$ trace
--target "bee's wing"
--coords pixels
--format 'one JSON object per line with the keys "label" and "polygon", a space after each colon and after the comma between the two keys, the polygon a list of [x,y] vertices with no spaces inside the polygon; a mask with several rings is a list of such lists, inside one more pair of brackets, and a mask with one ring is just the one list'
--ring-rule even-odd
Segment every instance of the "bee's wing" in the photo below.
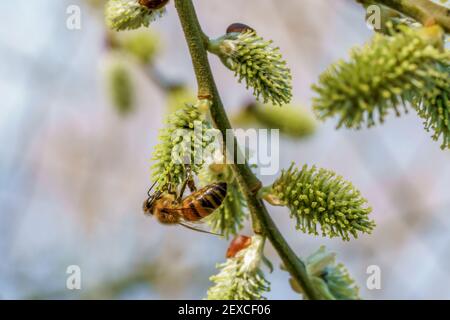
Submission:
{"label": "bee's wing", "polygon": [[183,219],[177,224],[179,224],[184,227],[192,230],[204,233],[211,234],[219,236],[223,236],[223,234],[214,233],[204,229],[200,226],[202,226],[202,222],[200,221],[196,223],[194,222],[187,221]]}

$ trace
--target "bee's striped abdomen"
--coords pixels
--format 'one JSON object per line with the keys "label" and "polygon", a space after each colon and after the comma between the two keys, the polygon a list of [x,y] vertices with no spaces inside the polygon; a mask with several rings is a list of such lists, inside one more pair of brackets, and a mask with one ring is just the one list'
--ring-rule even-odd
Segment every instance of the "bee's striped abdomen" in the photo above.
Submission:
{"label": "bee's striped abdomen", "polygon": [[218,208],[219,208],[227,194],[227,183],[214,183],[203,188],[195,192],[183,200],[183,204],[182,207],[185,208],[184,215],[186,219],[192,221],[196,221],[201,219],[209,215],[213,212]]}

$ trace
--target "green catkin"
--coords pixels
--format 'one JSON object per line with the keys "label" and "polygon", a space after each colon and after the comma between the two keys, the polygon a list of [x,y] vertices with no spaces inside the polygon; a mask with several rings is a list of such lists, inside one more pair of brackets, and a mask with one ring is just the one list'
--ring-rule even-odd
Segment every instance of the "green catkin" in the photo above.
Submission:
{"label": "green catkin", "polygon": [[106,5],[105,11],[106,23],[109,28],[117,31],[137,29],[141,27],[148,27],[152,22],[165,13],[165,8],[154,10],[152,10],[142,5],[136,0],[109,0]]}
{"label": "green catkin", "polygon": [[317,123],[313,116],[304,108],[300,106],[286,105],[281,108],[277,106],[254,104],[244,109],[233,118],[233,124],[243,127],[252,127],[257,126],[266,129],[279,129],[281,134],[285,135],[287,137],[299,139],[309,137],[316,131]]}
{"label": "green catkin", "polygon": [[228,258],[226,262],[216,266],[220,269],[220,273],[210,278],[214,285],[207,291],[207,300],[256,300],[265,299],[263,293],[270,291],[270,283],[266,280],[260,267],[263,257],[264,239],[260,236],[253,236],[251,242],[250,246],[238,252],[235,257]]}
{"label": "green catkin", "polygon": [[448,77],[448,72],[443,72],[442,65],[448,64],[449,58],[449,52],[440,50],[442,30],[437,26],[417,30],[400,26],[398,32],[391,36],[375,34],[372,42],[363,47],[352,50],[350,61],[340,61],[334,64],[320,76],[319,83],[313,86],[318,95],[313,101],[314,109],[319,119],[325,119],[336,116],[339,118],[338,127],[360,128],[365,122],[369,127],[375,125],[376,121],[383,122],[389,111],[394,111],[397,115],[401,114],[400,106],[405,106],[405,102],[412,102],[417,95],[422,95],[426,92],[428,83],[435,73]]}
{"label": "green catkin", "polygon": [[289,103],[292,97],[292,79],[291,72],[279,51],[279,48],[272,46],[272,41],[266,41],[250,29],[241,33],[235,32],[229,33],[222,37],[216,40],[210,41],[209,50],[218,55],[226,66],[233,71],[240,82],[245,80],[247,89],[251,87],[256,98],[265,104],[269,102],[275,105],[281,105]]}
{"label": "green catkin", "polygon": [[134,103],[134,88],[132,78],[128,69],[126,65],[120,61],[120,59],[116,60],[111,63],[108,67],[107,72],[108,90],[110,94],[112,104],[120,115],[126,115],[133,111]]}
{"label": "green catkin", "polygon": [[413,101],[419,116],[424,120],[425,129],[428,131],[433,131],[432,137],[435,141],[442,140],[441,147],[443,149],[450,149],[450,63],[445,66],[440,66],[441,70],[437,70],[431,80],[426,83],[427,90],[421,95],[416,96]]}
{"label": "green catkin", "polygon": [[224,164],[214,164],[207,166],[199,173],[200,182],[204,185],[207,185],[211,183],[221,181],[227,183],[227,194],[220,207],[215,212],[205,219],[205,222],[211,226],[211,231],[217,233],[221,234],[227,239],[231,236],[237,235],[239,231],[243,228],[243,224],[248,215],[247,210],[247,204],[240,189],[230,165]]}
{"label": "green catkin", "polygon": [[160,48],[160,43],[159,39],[155,33],[151,31],[145,30],[138,30],[136,31],[120,33],[117,40],[120,47],[123,50],[128,54],[136,59],[136,61],[144,65],[149,64],[153,61]]}
{"label": "green catkin", "polygon": [[294,163],[288,170],[283,171],[281,177],[276,180],[269,191],[271,200],[276,199],[279,204],[287,206],[291,210],[291,215],[296,221],[296,227],[303,232],[316,235],[321,231],[322,236],[339,237],[346,241],[350,240],[350,236],[358,238],[358,232],[371,233],[376,224],[368,218],[372,208],[366,206],[367,200],[362,197],[359,191],[354,188],[352,184],[330,170],[318,169],[314,166],[310,168],[306,165],[300,170],[294,167]]}
{"label": "green catkin", "polygon": [[167,126],[161,130],[159,138],[160,142],[155,148],[152,158],[155,162],[152,168],[152,179],[156,184],[155,190],[167,190],[169,183],[173,186],[177,186],[183,183],[186,178],[187,170],[186,161],[192,174],[198,174],[207,160],[203,158],[203,152],[210,144],[214,143],[214,138],[205,132],[213,130],[203,114],[197,106],[203,103],[200,100],[196,105],[186,104],[168,117]]}

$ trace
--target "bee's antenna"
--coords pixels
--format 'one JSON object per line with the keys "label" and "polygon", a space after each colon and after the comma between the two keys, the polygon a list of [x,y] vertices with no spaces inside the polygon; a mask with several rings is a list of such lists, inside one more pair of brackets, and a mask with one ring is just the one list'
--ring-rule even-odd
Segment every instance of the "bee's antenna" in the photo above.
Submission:
{"label": "bee's antenna", "polygon": [[147,193],[150,198],[151,196],[151,194],[150,193],[152,189],[153,189],[157,182],[156,180],[151,187],[149,189]]}
{"label": "bee's antenna", "polygon": [[160,191],[158,191],[153,194],[151,194],[152,189],[153,189],[157,182],[158,181],[155,181],[148,191],[147,194],[148,194],[148,198],[145,203],[146,208],[147,207],[151,207],[153,205],[154,201],[158,199],[161,196],[162,192]]}
{"label": "bee's antenna", "polygon": [[188,225],[181,222],[179,222],[177,223],[184,227],[189,229],[192,230],[203,233],[210,234],[218,236],[223,236],[223,234],[220,234],[211,232],[204,230],[198,229]]}

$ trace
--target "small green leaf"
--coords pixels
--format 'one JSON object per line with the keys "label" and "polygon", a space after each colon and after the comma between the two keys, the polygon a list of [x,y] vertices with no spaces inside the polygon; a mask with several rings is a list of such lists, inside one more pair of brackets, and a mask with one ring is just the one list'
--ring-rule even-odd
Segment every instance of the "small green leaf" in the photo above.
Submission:
{"label": "small green leaf", "polygon": [[320,249],[311,255],[306,260],[306,265],[308,274],[314,281],[317,290],[324,299],[349,300],[359,299],[359,289],[356,285],[354,280],[350,276],[347,270],[343,264],[335,264],[335,254],[328,252],[324,246],[321,246]]}

